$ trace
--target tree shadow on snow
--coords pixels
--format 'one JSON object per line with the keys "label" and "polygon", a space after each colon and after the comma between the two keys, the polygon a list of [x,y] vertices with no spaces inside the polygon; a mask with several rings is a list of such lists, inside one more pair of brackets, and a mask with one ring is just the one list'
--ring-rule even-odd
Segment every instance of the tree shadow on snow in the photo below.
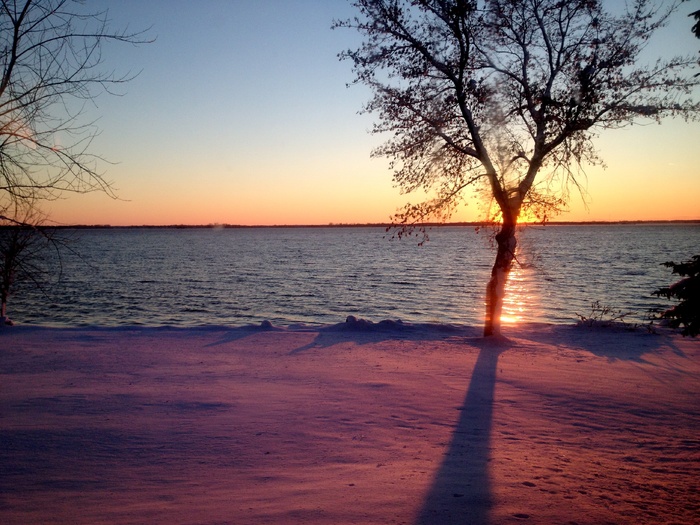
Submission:
{"label": "tree shadow on snow", "polygon": [[506,339],[494,341],[486,340],[478,344],[481,348],[471,378],[463,405],[460,409],[460,417],[453,434],[452,439],[426,498],[417,521],[417,525],[459,524],[484,525],[489,524],[489,514],[492,503],[492,490],[489,469],[491,441],[492,417],[498,358],[501,353],[509,348],[510,344]]}
{"label": "tree shadow on snow", "polygon": [[257,333],[277,331],[284,331],[284,329],[276,327],[268,322],[263,322],[258,325],[249,325],[232,328],[226,328],[224,333],[220,338],[213,342],[204,346],[206,347],[211,347],[223,345],[248,337]]}
{"label": "tree shadow on snow", "polygon": [[668,337],[650,332],[640,327],[633,327],[626,325],[606,325],[596,326],[576,325],[558,327],[562,341],[552,341],[558,343],[563,343],[570,348],[587,351],[599,357],[604,357],[611,361],[624,361],[647,362],[644,358],[645,354],[656,352],[663,348],[667,348],[677,355],[684,357],[683,351]]}

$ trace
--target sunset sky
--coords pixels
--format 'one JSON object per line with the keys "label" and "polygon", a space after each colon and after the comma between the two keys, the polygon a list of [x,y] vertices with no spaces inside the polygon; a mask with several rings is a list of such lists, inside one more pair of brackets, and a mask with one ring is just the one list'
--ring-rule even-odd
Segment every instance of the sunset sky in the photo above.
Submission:
{"label": "sunset sky", "polygon": [[[383,140],[368,133],[373,117],[357,113],[370,96],[366,87],[345,85],[352,80],[351,64],[337,60],[338,51],[357,45],[359,36],[349,30],[330,30],[332,20],[350,17],[355,13],[345,0],[187,0],[93,0],[88,5],[108,8],[113,28],[150,29],[154,44],[109,46],[104,51],[105,68],[140,73],[117,97],[102,94],[88,111],[102,130],[91,150],[114,163],[105,166],[106,178],[112,182],[120,199],[114,201],[102,193],[68,196],[46,207],[52,220],[64,224],[162,225],[171,224],[314,224],[385,222],[408,198],[395,189],[386,159],[369,159],[370,151]],[[574,194],[570,211],[557,220],[631,220],[700,219],[700,124],[669,121],[606,133],[596,142],[608,168],[589,168],[586,205]],[[653,42],[660,53],[697,53],[700,43],[690,32],[692,22],[686,14],[700,7],[695,0],[686,3],[672,25]],[[454,220],[481,220],[480,208],[472,204],[455,216]]]}

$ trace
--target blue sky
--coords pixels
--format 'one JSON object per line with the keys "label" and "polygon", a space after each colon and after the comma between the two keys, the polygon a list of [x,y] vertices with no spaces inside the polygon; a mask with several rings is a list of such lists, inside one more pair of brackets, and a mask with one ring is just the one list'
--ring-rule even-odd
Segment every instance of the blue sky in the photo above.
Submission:
{"label": "blue sky", "polygon": [[[203,0],[198,2],[175,0],[93,0],[88,5],[108,9],[113,28],[146,29],[155,42],[141,46],[109,45],[104,51],[104,67],[121,72],[141,72],[114,97],[101,95],[89,111],[99,118],[101,132],[92,149],[116,164],[106,166],[106,178],[114,182],[120,201],[98,194],[69,197],[54,204],[49,211],[55,220],[65,223],[135,224],[216,223],[274,224],[385,221],[406,200],[393,185],[386,159],[369,160],[370,151],[381,139],[367,133],[373,123],[370,115],[357,115],[370,93],[362,86],[345,87],[352,79],[351,64],[337,60],[337,53],[360,42],[352,31],[330,29],[333,20],[351,17],[355,10],[344,0]],[[685,184],[684,198],[700,202],[700,179],[693,165],[697,163],[698,126],[673,122],[668,125],[639,127],[601,137],[600,149],[609,166],[606,173],[596,168],[589,172],[590,203],[587,211],[575,198],[570,215],[559,217],[564,220],[604,220],[636,218],[621,210],[620,193],[626,191],[626,207],[631,198],[640,218],[658,218],[648,193],[671,200],[668,184]],[[696,51],[700,44],[690,33],[691,21],[683,14],[657,43],[669,49]],[[470,220],[480,218],[474,206],[456,218]],[[681,218],[700,218],[700,211],[686,212]],[[657,186],[661,169],[664,174],[665,186]],[[644,191],[629,190],[644,185]],[[691,12],[692,0],[684,10]]]}

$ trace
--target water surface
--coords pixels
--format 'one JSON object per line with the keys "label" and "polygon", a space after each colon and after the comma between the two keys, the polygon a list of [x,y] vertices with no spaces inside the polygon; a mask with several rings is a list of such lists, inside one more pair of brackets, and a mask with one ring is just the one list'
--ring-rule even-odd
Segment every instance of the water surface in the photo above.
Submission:
{"label": "water surface", "polygon": [[[489,233],[471,228],[450,226],[431,229],[429,242],[419,247],[414,239],[392,241],[383,228],[367,227],[335,228],[261,228],[217,229],[119,228],[69,231],[70,246],[79,256],[64,251],[61,280],[42,291],[23,287],[10,301],[10,316],[18,322],[47,325],[237,326],[269,320],[278,325],[338,323],[350,314],[376,321],[384,319],[480,325],[483,320],[484,291],[495,253]],[[670,305],[668,301],[650,296],[652,291],[677,279],[661,262],[688,260],[700,247],[700,225],[665,224],[661,225],[601,225],[526,227],[520,234],[519,265],[511,276],[505,313],[507,321],[569,323],[590,312],[593,301],[630,313],[628,320],[644,321],[650,308]]]}

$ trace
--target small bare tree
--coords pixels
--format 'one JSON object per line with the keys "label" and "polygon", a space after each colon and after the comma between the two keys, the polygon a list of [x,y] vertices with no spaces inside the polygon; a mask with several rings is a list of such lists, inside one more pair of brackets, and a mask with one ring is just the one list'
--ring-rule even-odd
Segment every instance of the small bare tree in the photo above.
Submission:
{"label": "small bare tree", "polygon": [[373,132],[392,136],[372,154],[391,158],[395,182],[405,193],[423,189],[431,196],[426,202],[408,206],[394,218],[397,226],[408,230],[429,220],[446,220],[463,201],[466,188],[475,187],[495,203],[500,229],[496,236],[497,253],[486,295],[485,335],[498,334],[505,287],[516,253],[516,224],[526,209],[544,221],[567,202],[569,187],[580,187],[580,166],[601,163],[592,141],[600,130],[621,128],[641,119],[660,120],[671,115],[695,119],[700,108],[691,95],[699,80],[690,71],[697,61],[691,56],[682,56],[640,65],[639,56],[652,34],[666,23],[681,1],[636,0],[626,3],[628,11],[620,15],[610,14],[600,0],[355,0],[358,17],[334,25],[358,30],[365,38],[361,47],[341,53],[341,58],[353,61],[356,81],[370,87],[374,95],[364,110],[378,115]]}
{"label": "small bare tree", "polygon": [[100,92],[133,78],[130,74],[120,75],[102,70],[102,46],[108,42],[137,43],[144,42],[143,33],[113,32],[107,27],[107,13],[86,12],[84,3],[71,0],[1,0],[0,5],[0,216],[16,201],[37,203],[44,199],[54,199],[63,192],[86,192],[98,190],[113,195],[110,186],[99,170],[100,158],[90,153],[90,145],[97,132],[93,122],[85,119],[85,108]]}
{"label": "small bare tree", "polygon": [[7,315],[7,307],[9,299],[18,284],[28,283],[41,288],[48,282],[53,270],[48,255],[51,250],[57,251],[61,244],[56,235],[58,231],[54,228],[47,228],[43,226],[43,220],[39,215],[39,211],[31,202],[19,201],[11,214],[16,220],[0,219],[0,328],[7,324],[12,324]]}

